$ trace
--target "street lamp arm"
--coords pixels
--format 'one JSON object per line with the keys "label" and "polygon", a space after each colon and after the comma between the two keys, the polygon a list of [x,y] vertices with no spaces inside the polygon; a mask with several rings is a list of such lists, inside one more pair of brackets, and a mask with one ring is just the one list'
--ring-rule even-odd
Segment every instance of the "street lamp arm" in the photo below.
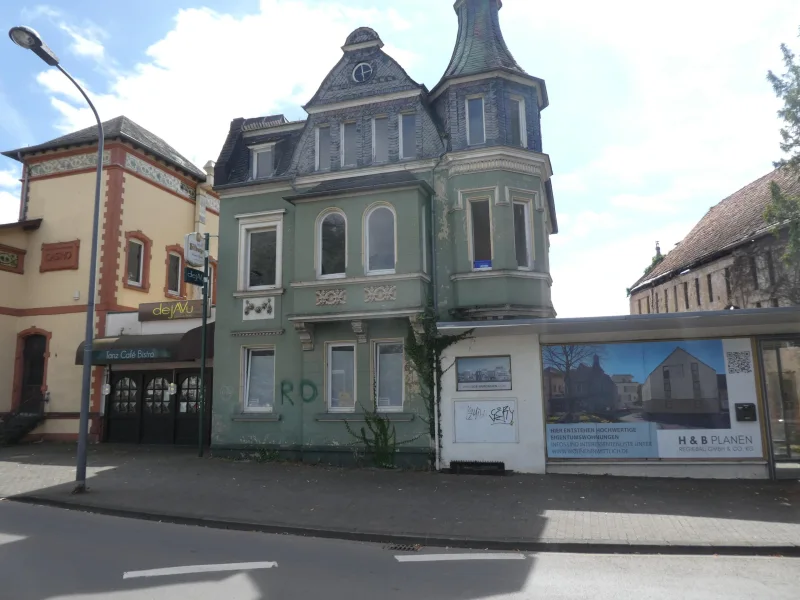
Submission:
{"label": "street lamp arm", "polygon": [[62,72],[75,86],[86,101],[93,113],[97,123],[99,140],[102,145],[104,135],[103,134],[103,127],[99,115],[90,99],[84,90],[72,76],[58,63],[55,67]]}

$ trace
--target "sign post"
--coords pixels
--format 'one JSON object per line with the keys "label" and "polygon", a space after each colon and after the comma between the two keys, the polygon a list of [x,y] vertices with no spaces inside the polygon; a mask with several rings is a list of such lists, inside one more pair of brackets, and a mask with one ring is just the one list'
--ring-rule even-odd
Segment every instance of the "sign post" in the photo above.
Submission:
{"label": "sign post", "polygon": [[208,279],[209,267],[209,256],[210,234],[204,233],[203,268],[203,279],[202,292],[203,305],[202,310],[201,343],[200,391],[199,402],[199,447],[198,456],[203,457],[204,427],[205,399],[206,377],[205,379],[207,346],[206,341],[207,335],[206,330],[208,314],[208,299],[209,283]]}
{"label": "sign post", "polygon": [[[184,281],[191,284],[202,286],[202,310],[200,379],[198,408],[199,426],[198,456],[203,457],[204,424],[205,406],[207,339],[206,331],[208,316],[209,278],[209,256],[210,234],[194,232],[185,235],[185,258],[187,265],[184,272]],[[199,267],[202,266],[202,271],[191,267]]]}

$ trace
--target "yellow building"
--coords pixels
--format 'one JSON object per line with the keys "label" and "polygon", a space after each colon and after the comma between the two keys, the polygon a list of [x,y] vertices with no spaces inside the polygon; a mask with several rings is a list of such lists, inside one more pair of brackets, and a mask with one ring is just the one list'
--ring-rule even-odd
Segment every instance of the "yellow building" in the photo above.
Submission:
{"label": "yellow building", "polygon": [[[82,367],[75,365],[76,349],[84,338],[97,155],[97,128],[91,127],[33,146],[2,153],[23,164],[23,179],[18,222],[0,225],[0,415],[43,408],[44,418],[30,435],[43,439],[66,440],[77,439]],[[95,337],[105,336],[107,318],[110,312],[135,311],[140,303],[200,298],[199,289],[183,284],[183,235],[192,231],[206,231],[215,235],[218,230],[219,198],[213,191],[213,161],[200,170],[165,142],[122,115],[104,123],[105,141],[99,234]],[[90,433],[93,440],[102,439],[103,369],[97,366],[93,372]],[[212,237],[211,256],[216,256],[216,240]]]}

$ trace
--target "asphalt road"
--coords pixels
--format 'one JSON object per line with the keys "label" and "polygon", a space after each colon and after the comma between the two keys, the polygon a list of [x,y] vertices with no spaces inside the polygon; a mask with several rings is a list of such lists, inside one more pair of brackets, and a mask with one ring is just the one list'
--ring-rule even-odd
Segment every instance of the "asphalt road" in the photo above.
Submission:
{"label": "asphalt road", "polygon": [[799,598],[800,558],[780,558],[499,553],[423,548],[417,552],[399,552],[374,544],[220,530],[125,519],[0,501],[0,600],[152,599],[235,600],[324,598],[328,600],[391,599],[579,599],[602,600],[635,599],[762,600]]}

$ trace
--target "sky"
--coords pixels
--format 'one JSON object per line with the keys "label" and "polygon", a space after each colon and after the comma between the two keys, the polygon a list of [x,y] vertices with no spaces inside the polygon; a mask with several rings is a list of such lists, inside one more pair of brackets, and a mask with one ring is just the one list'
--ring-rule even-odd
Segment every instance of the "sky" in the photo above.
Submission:
{"label": "sky", "polygon": [[[551,105],[542,114],[543,146],[551,158],[559,231],[551,240],[552,299],[559,317],[597,316],[629,313],[626,289],[638,279],[654,254],[657,240],[666,252],[680,240],[711,206],[772,169],[772,162],[780,158],[778,103],[766,79],[767,70],[782,70],[780,43],[799,48],[800,1],[772,0],[748,4],[719,0],[644,2],[640,0],[571,1],[505,0],[499,17],[507,45],[525,71],[546,81]],[[160,136],[199,166],[217,158],[232,118],[284,113],[290,120],[306,116],[302,108],[340,57],[346,35],[358,26],[370,26],[381,35],[385,48],[418,82],[433,88],[448,64],[458,25],[450,0],[138,0],[135,4],[102,0],[55,0],[45,5],[23,0],[0,1],[0,25],[26,24],[38,30],[68,70],[86,86],[104,121],[123,114]],[[40,142],[94,123],[91,114],[64,76],[3,38],[0,50],[0,149],[6,150]],[[0,223],[17,219],[20,165],[0,156]]]}
{"label": "sky", "polygon": [[[601,344],[596,346],[596,351],[600,359],[600,364],[607,375],[633,375],[633,382],[644,383],[647,377],[677,348],[681,348],[713,369],[719,374],[725,374],[725,367],[722,340],[687,340],[675,341]],[[592,358],[580,362],[591,366]]]}

